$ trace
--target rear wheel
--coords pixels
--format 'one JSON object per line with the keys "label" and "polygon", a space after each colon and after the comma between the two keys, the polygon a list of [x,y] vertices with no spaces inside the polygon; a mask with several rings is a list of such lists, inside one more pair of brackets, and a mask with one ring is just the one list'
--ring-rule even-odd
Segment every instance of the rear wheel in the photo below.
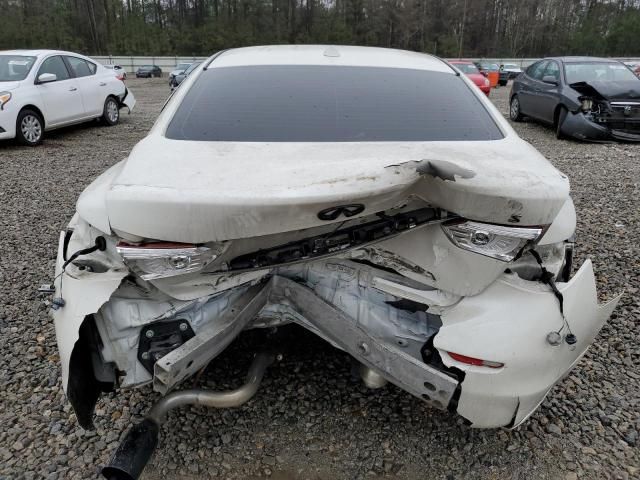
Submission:
{"label": "rear wheel", "polygon": [[34,146],[39,145],[42,141],[44,130],[44,124],[42,118],[36,111],[25,109],[19,113],[16,124],[16,138],[20,144],[28,146]]}
{"label": "rear wheel", "polygon": [[103,112],[102,119],[104,123],[110,126],[116,125],[119,121],[119,106],[117,100],[113,97],[108,97],[105,102]]}
{"label": "rear wheel", "polygon": [[561,132],[561,127],[567,117],[568,111],[564,106],[560,106],[556,116],[555,126],[556,130],[556,135],[557,139],[563,139],[567,137]]}
{"label": "rear wheel", "polygon": [[523,118],[520,108],[519,98],[515,95],[511,98],[509,114],[510,112],[510,119],[515,122],[520,122]]}

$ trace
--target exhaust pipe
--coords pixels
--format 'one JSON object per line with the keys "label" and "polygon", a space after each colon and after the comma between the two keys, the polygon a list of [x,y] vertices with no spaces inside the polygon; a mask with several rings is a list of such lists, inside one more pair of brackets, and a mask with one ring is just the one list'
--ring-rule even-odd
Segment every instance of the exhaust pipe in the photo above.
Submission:
{"label": "exhaust pipe", "polygon": [[158,437],[161,425],[165,422],[167,413],[172,409],[186,405],[199,405],[215,408],[225,408],[242,406],[256,394],[267,367],[275,361],[281,359],[281,355],[276,355],[269,353],[258,353],[250,367],[245,384],[237,389],[224,392],[212,392],[200,389],[194,389],[174,392],[160,399],[151,409],[143,421],[131,427],[111,459],[109,465],[102,469],[102,474],[106,480],[137,480],[151,457],[158,443]]}

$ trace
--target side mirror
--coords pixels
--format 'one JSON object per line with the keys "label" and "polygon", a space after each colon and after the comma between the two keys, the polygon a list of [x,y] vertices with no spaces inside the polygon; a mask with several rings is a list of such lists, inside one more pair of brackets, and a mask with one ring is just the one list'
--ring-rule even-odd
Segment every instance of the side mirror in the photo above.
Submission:
{"label": "side mirror", "polygon": [[55,74],[49,73],[44,73],[38,76],[38,84],[41,84],[54,82],[57,80],[57,76]]}
{"label": "side mirror", "polygon": [[543,82],[549,84],[556,85],[557,87],[558,83],[556,77],[549,75],[547,75],[542,78],[542,80]]}
{"label": "side mirror", "polygon": [[488,72],[484,71],[481,71],[481,74],[486,77],[488,76]]}

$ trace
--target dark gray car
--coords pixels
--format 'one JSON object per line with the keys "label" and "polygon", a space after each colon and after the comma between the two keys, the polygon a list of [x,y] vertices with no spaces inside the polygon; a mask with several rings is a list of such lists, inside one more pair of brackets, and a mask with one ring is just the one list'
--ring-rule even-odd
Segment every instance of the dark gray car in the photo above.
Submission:
{"label": "dark gray car", "polygon": [[640,79],[633,74],[629,68],[622,63],[611,59],[588,57],[555,57],[541,60],[533,64],[514,80],[510,96],[510,118],[514,121],[521,121],[525,116],[554,126],[558,138],[571,137],[582,140],[605,141],[614,139],[625,141],[640,141]]}
{"label": "dark gray car", "polygon": [[186,70],[170,79],[170,85],[172,91],[194,70],[203,62],[198,61],[191,64]]}

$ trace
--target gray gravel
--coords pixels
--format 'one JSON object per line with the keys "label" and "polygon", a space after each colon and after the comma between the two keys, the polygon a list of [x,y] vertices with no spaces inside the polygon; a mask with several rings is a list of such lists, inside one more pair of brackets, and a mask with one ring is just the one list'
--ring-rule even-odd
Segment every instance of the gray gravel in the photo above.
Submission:
{"label": "gray gravel", "polygon": [[[195,408],[172,414],[163,431],[159,448],[145,474],[144,479],[248,478],[301,479],[412,478],[457,479],[640,479],[640,376],[639,307],[640,235],[640,146],[615,144],[595,145],[556,140],[550,129],[529,122],[515,125],[517,131],[570,177],[578,215],[578,263],[589,257],[594,258],[602,301],[625,289],[623,300],[591,349],[570,376],[559,384],[530,421],[515,431],[474,431],[454,416],[431,411],[419,401],[392,386],[372,393],[351,377],[349,359],[309,334],[298,330],[284,361],[270,370],[257,398],[241,408],[216,412]],[[73,213],[75,201],[84,187],[107,167],[123,157],[150,127],[169,91],[165,80],[127,81],[139,100],[137,110],[117,127],[79,126],[50,134],[42,147],[31,149],[0,143],[0,471],[0,479],[95,479],[98,466],[106,462],[129,423],[140,418],[156,395],[147,388],[104,397],[98,404],[95,432],[80,429],[61,389],[54,328],[36,287],[51,280],[58,235]],[[257,348],[258,339],[249,332],[214,363],[200,382],[214,389],[237,385],[246,372],[250,352]],[[496,104],[506,114],[508,89],[501,88],[491,93]]]}

